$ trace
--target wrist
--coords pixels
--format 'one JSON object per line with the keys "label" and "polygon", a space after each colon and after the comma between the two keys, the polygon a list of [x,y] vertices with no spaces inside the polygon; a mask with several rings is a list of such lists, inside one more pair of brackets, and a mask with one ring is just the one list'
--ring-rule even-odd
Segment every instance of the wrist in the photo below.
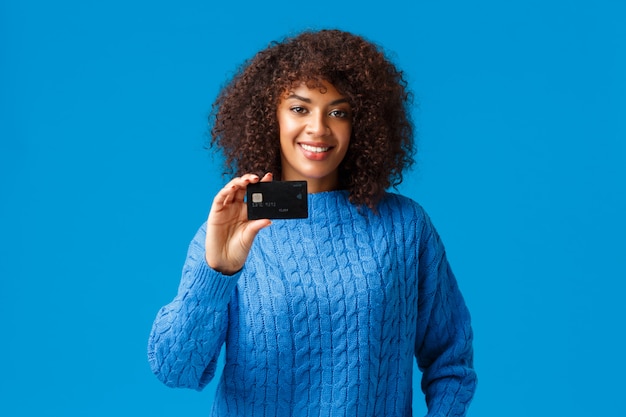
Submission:
{"label": "wrist", "polygon": [[208,256],[205,256],[205,260],[208,266],[213,270],[223,275],[230,276],[234,275],[240,272],[243,267],[241,266],[231,266],[211,260]]}

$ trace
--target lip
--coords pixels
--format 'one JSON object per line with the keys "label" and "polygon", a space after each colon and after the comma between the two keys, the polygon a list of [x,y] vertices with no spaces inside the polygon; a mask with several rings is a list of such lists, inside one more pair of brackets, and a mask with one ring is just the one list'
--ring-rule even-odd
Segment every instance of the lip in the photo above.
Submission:
{"label": "lip", "polygon": [[[321,161],[329,157],[330,153],[334,148],[334,146],[325,143],[313,142],[301,142],[297,144],[299,148],[305,157],[310,160],[317,161]],[[328,149],[326,150],[320,152],[320,149]]]}

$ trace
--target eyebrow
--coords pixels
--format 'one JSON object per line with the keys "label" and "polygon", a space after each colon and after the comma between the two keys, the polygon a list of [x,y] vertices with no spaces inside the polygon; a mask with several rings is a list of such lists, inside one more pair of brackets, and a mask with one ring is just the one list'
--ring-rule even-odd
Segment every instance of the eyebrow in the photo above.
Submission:
{"label": "eyebrow", "polygon": [[[312,102],[311,99],[297,95],[298,94],[291,94],[285,99],[287,100],[292,99],[296,99],[310,104]],[[329,103],[330,106],[342,103],[348,103],[348,99],[346,98],[342,98],[338,99],[333,101],[334,102]]]}

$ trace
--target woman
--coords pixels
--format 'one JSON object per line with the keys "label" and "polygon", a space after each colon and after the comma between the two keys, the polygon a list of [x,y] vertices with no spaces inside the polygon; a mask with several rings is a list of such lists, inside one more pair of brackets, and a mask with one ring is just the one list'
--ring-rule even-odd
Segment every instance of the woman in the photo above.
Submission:
{"label": "woman", "polygon": [[[472,333],[469,314],[446,258],[444,247],[426,213],[411,199],[385,191],[402,180],[402,171],[413,162],[413,131],[408,115],[409,96],[401,72],[370,42],[344,31],[307,32],[271,45],[247,62],[218,96],[212,112],[212,143],[222,150],[235,177],[215,196],[207,222],[202,226],[191,243],[177,296],[158,313],[149,340],[149,361],[154,372],[166,385],[202,389],[215,375],[217,358],[225,342],[227,355],[213,406],[212,416],[298,416],[303,415],[411,416],[413,358],[417,359],[430,416],[464,416],[475,390],[476,378],[472,362]],[[308,181],[309,218],[295,220],[248,220],[244,201],[247,184],[275,179]]]}

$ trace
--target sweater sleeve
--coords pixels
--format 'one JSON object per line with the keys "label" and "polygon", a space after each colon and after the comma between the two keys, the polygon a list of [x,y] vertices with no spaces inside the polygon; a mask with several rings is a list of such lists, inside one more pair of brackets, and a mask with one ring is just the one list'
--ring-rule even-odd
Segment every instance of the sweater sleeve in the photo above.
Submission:
{"label": "sweater sleeve", "polygon": [[215,373],[216,363],[225,337],[228,320],[228,305],[232,291],[236,285],[239,274],[228,276],[216,272],[207,265],[204,254],[204,243],[207,225],[203,225],[190,244],[177,294],[173,301],[161,308],[153,324],[148,343],[148,359],[152,370],[159,379],[170,387],[182,387],[200,390],[210,382]]}
{"label": "sweater sleeve", "polygon": [[428,216],[426,215],[419,248],[418,295],[418,323],[416,335],[415,353],[419,367],[422,372],[422,389],[425,395],[428,409],[428,417],[453,416],[465,416],[476,387],[477,380],[473,365],[473,335],[470,320],[470,315],[453,273],[447,260],[444,247]]}

